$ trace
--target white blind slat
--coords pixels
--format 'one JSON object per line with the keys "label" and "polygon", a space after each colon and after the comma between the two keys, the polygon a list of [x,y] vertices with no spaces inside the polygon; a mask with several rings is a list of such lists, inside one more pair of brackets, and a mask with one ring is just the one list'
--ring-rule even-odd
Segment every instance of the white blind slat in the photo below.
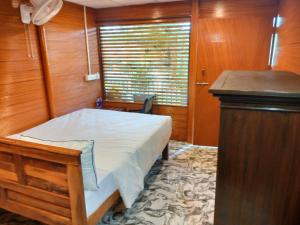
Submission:
{"label": "white blind slat", "polygon": [[176,22],[172,23],[119,25],[107,26],[99,26],[101,50],[103,65],[105,94],[107,100],[117,101],[134,102],[135,95],[156,94],[156,104],[162,104],[187,106],[188,83],[189,46],[190,34],[190,22]]}

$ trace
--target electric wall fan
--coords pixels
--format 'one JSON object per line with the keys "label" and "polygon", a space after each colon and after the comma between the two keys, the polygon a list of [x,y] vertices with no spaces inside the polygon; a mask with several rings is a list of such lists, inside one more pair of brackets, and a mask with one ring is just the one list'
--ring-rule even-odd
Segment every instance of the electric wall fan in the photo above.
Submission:
{"label": "electric wall fan", "polygon": [[59,12],[63,5],[63,1],[61,0],[30,0],[31,5],[23,4],[20,5],[21,17],[22,22],[26,24],[30,24],[31,21],[34,24],[39,26],[45,24]]}

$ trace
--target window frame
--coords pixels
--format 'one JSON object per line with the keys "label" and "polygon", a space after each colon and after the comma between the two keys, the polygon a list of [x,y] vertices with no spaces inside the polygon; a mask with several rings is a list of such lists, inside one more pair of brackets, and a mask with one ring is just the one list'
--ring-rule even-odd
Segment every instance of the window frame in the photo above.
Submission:
{"label": "window frame", "polygon": [[[189,22],[190,22],[189,39],[189,52],[191,51],[191,40],[192,22],[190,17],[179,17],[177,18],[170,18],[156,19],[138,20],[106,21],[98,22],[97,25],[97,39],[98,43],[99,59],[99,63],[101,75],[100,81],[101,83],[102,99],[103,97],[104,102],[113,103],[127,104],[129,105],[140,104],[142,103],[135,102],[131,102],[112,100],[108,100],[106,97],[105,85],[105,81],[103,65],[103,59],[101,46],[101,42],[100,27],[102,26],[106,26],[129,25],[135,25],[164,23]],[[190,84],[190,55],[189,53],[188,59],[188,65],[187,88],[187,105],[182,105],[162,104],[158,104],[154,101],[154,105],[170,107],[178,107],[187,108],[189,107],[190,99],[190,88],[189,90]]]}

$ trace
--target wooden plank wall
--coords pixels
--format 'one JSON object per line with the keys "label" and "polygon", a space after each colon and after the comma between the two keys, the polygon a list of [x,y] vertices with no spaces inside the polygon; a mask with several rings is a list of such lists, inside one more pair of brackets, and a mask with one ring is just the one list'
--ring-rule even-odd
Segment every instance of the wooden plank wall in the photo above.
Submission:
{"label": "wooden plank wall", "polygon": [[232,18],[236,17],[261,16],[265,16],[272,15],[276,14],[278,2],[277,0],[258,0],[260,1],[245,0],[199,0],[199,18]]}
{"label": "wooden plank wall", "polygon": [[[100,86],[100,81],[85,82],[84,77],[88,73],[88,69],[86,48],[84,26],[84,12],[82,6],[65,2],[62,11],[51,21],[43,26],[43,30],[45,46],[44,53],[48,61],[48,73],[49,83],[51,86],[53,94],[52,99],[52,116],[55,117],[74,111],[81,108],[91,108],[95,106],[96,98],[101,95]],[[92,69],[92,73],[99,72],[99,62],[97,38],[97,33],[94,16],[94,10],[87,10],[88,28]]]}
{"label": "wooden plank wall", "polygon": [[[123,21],[158,20],[164,19],[185,18],[190,18],[191,12],[191,1],[182,1],[180,2],[166,3],[141,5],[133,6],[119,7],[104,9],[97,10],[96,17],[98,24]],[[161,115],[168,115],[172,117],[173,121],[173,126],[172,139],[182,141],[187,141],[187,123],[188,111],[187,107],[162,106],[154,105],[154,113]],[[109,107],[113,107],[131,109],[136,109],[141,108],[140,104],[125,103],[111,102],[106,102],[105,106],[109,108]]]}
{"label": "wooden plank wall", "polygon": [[10,0],[1,1],[0,14],[0,20],[1,24],[0,29],[0,113],[0,136],[6,135],[21,131],[46,121],[49,119],[46,95],[44,87],[43,75],[36,27],[31,25],[23,25],[20,21],[20,16],[19,9],[12,9]]}
{"label": "wooden plank wall", "polygon": [[198,39],[196,43],[193,43],[193,48],[197,48],[197,58],[195,62],[190,63],[196,67],[196,72],[190,74],[190,81],[194,76],[196,81],[190,83],[192,85],[196,83],[208,83],[208,85],[196,85],[193,95],[190,87],[190,103],[195,101],[195,105],[190,104],[190,111],[194,110],[194,115],[190,114],[189,119],[189,141],[195,144],[201,145],[218,146],[219,120],[219,101],[208,92],[210,86],[224,70],[269,70],[268,62],[270,49],[270,44],[273,31],[272,22],[277,13],[277,0],[262,0],[258,1],[246,0],[198,0],[198,20],[196,25],[198,29]]}
{"label": "wooden plank wall", "polygon": [[[85,107],[94,107],[96,97],[101,95],[99,81],[85,82],[83,77],[88,73],[83,14],[83,7],[81,6],[65,2],[62,11],[53,20],[45,25],[44,28],[38,28],[32,25],[28,26],[21,23],[19,9],[12,8],[11,1],[6,0],[0,2],[0,22],[1,20],[0,33],[0,136],[13,134],[35,126],[46,121],[51,117],[60,115]],[[92,72],[98,72],[99,68],[97,36],[94,11],[88,8],[87,12],[88,26],[88,30],[92,63]],[[39,34],[38,30],[44,31],[44,39],[39,41]],[[48,67],[49,75],[48,79],[44,79],[46,70],[45,64]],[[47,52],[47,61],[42,62],[41,52],[44,57]],[[43,46],[47,46],[47,51],[41,51]],[[45,88],[47,83],[48,85],[47,92]],[[49,99],[51,104],[47,104]]]}
{"label": "wooden plank wall", "polygon": [[191,4],[189,0],[184,1],[168,3],[159,3],[140,5],[127,6],[123,7],[118,7],[102,9],[97,10],[96,19],[99,22],[123,21],[133,20],[150,19],[176,18],[185,17],[189,17],[191,14]]}
{"label": "wooden plank wall", "polygon": [[294,0],[282,0],[280,6],[279,11],[279,15],[283,18],[283,22],[282,26],[278,29],[279,46],[277,54],[277,62],[274,70],[286,70],[300,74],[300,53],[299,55],[300,49],[300,11],[299,13],[300,5],[300,1]]}
{"label": "wooden plank wall", "polygon": [[[53,20],[40,29],[45,37],[40,43],[47,48],[42,52],[48,66],[48,79],[44,83],[42,59],[39,46],[38,29],[34,26],[25,26],[20,21],[19,10],[11,8],[10,1],[2,1],[0,9],[1,32],[0,41],[0,136],[12,134],[34,126],[46,121],[52,116],[57,116],[85,107],[93,107],[96,97],[101,96],[101,86],[98,81],[88,83],[83,80],[87,72],[87,66],[83,14],[83,7],[78,5],[65,2],[63,9]],[[97,23],[123,21],[175,18],[190,18],[192,9],[190,1],[171,3],[151,4],[140,6],[103,9],[96,11],[88,9],[88,20],[90,47],[92,63],[92,72],[97,72],[99,67],[98,60],[97,33],[94,18],[97,17]],[[284,17],[284,24],[279,30],[279,49],[276,70],[285,70],[300,73],[298,50],[300,45],[299,35],[300,37],[299,15],[298,11],[300,1],[282,0],[279,10],[280,15]],[[187,140],[187,125],[189,109],[185,107],[155,106],[155,113],[173,116],[174,127],[173,138],[179,140]],[[207,9],[203,3],[208,1],[203,0],[202,5],[198,13],[202,19],[216,12]],[[261,4],[270,4],[270,14],[274,0],[263,0],[254,4],[259,9]],[[240,8],[236,1],[231,1],[222,7]],[[245,15],[251,11],[247,5],[241,5]],[[117,107],[119,103],[110,103],[112,107]],[[48,96],[45,90],[48,83]],[[126,107],[137,107],[130,104]],[[52,104],[46,103],[48,98]],[[193,114],[189,113],[192,118]]]}
{"label": "wooden plank wall", "polygon": [[[18,9],[13,9],[8,1],[1,1],[0,18],[3,23],[1,27],[2,34],[0,38],[0,83],[1,87],[0,94],[0,135],[3,136],[15,133],[30,128],[46,121],[51,117],[55,117],[85,107],[94,107],[96,97],[101,96],[101,86],[98,81],[86,83],[83,76],[87,74],[87,66],[83,14],[83,7],[78,5],[65,2],[62,11],[51,21],[44,26],[38,29],[34,26],[29,26],[31,32],[26,32],[25,26],[21,23]],[[167,4],[157,5],[152,3],[143,13],[131,14],[133,19],[143,15],[148,18],[167,18],[188,17],[190,13],[190,5],[185,2],[180,2],[171,7]],[[179,140],[186,140],[186,129],[187,107],[156,106],[155,113],[173,116],[174,130],[172,138]],[[88,29],[93,73],[99,71],[97,33],[93,10],[88,9]],[[128,7],[116,10],[126,10],[118,15],[128,15]],[[97,18],[101,17],[105,18],[105,14],[97,13]],[[113,16],[109,12],[106,16]],[[39,46],[39,35],[41,49]],[[34,57],[28,56],[30,53]]]}
{"label": "wooden plank wall", "polygon": [[[139,21],[170,19],[182,17],[191,18],[192,24],[191,37],[189,83],[189,104],[188,108],[181,107],[157,106],[154,107],[154,112],[173,116],[173,134],[172,138],[191,142],[204,145],[217,145],[218,121],[218,101],[213,99],[207,90],[209,86],[202,88],[194,84],[198,81],[203,82],[200,72],[203,68],[207,68],[207,74],[210,73],[211,80],[209,81],[210,85],[218,75],[225,69],[269,69],[268,64],[268,58],[272,29],[272,18],[277,12],[277,0],[262,0],[258,1],[244,0],[194,0],[181,2],[158,4],[150,4],[131,7],[122,7],[103,9],[97,11],[97,21],[99,24],[112,23],[116,24],[120,21],[130,21],[134,22]],[[219,36],[224,36],[228,37],[235,32],[236,28],[240,29],[241,35],[237,34],[230,40],[224,41],[222,50],[226,51],[226,55],[215,54],[215,46],[220,47],[221,43],[215,45],[211,44],[210,37]],[[239,37],[243,37],[242,27],[248,28],[248,32],[256,38],[261,38],[261,49],[256,48],[258,41],[252,43],[249,36],[244,36],[245,42],[237,42],[234,38]],[[241,58],[239,54],[239,47],[244,45],[248,47],[250,54]],[[212,51],[208,53],[204,51],[202,42],[205,46],[212,45]],[[107,105],[122,108],[123,103],[107,103]],[[257,29],[261,27],[261,36],[255,36]],[[255,56],[256,52],[251,50],[260,50],[260,57]],[[211,62],[210,68],[208,68],[207,62]],[[129,108],[134,107],[130,104],[126,104]],[[201,32],[205,29],[211,32]],[[251,18],[250,22],[247,18]],[[244,47],[244,52],[247,52]]]}

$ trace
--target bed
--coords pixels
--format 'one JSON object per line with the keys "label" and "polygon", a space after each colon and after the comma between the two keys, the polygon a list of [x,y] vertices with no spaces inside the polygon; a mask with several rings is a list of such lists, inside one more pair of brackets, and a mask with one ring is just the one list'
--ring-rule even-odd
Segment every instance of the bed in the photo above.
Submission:
{"label": "bed", "polygon": [[[105,110],[83,109],[49,121],[41,125],[15,135],[0,139],[0,206],[5,209],[48,224],[74,224],[83,225],[96,223],[114,203],[121,196],[124,203],[127,208],[131,207],[141,190],[143,190],[144,178],[161,153],[167,159],[168,142],[171,134],[171,117],[165,116],[149,115]],[[24,141],[28,137],[57,141],[76,140],[94,140],[94,158],[99,189],[91,191],[84,190],[81,167],[80,152],[74,150]]]}

